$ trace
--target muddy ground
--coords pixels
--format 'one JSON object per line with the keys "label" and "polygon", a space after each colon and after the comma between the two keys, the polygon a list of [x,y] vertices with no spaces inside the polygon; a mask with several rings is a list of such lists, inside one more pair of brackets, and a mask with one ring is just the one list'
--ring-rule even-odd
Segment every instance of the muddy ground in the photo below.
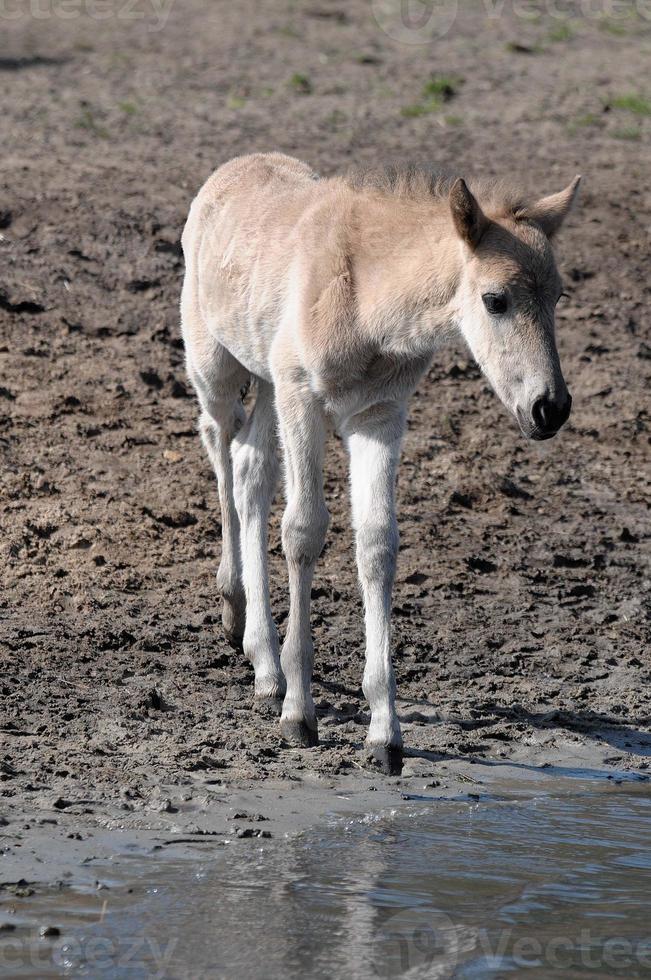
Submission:
{"label": "muddy ground", "polygon": [[[314,585],[315,685],[322,744],[314,750],[292,750],[280,743],[275,721],[252,712],[252,670],[223,640],[215,582],[220,546],[220,518],[214,480],[196,433],[196,407],[185,380],[178,317],[182,264],[179,237],[192,195],[213,168],[235,154],[276,148],[306,159],[326,175],[349,165],[409,159],[467,173],[516,174],[535,192],[556,191],[581,171],[586,188],[558,248],[569,297],[559,311],[559,345],[575,405],[571,422],[555,441],[536,445],[524,441],[461,347],[439,355],[415,399],[399,482],[401,549],[394,605],[396,666],[408,756],[401,787],[417,776],[435,782],[453,760],[574,764],[644,771],[651,749],[649,622],[651,295],[651,16],[635,3],[579,16],[580,4],[566,3],[564,20],[536,2],[489,17],[496,4],[464,3],[446,36],[395,41],[382,4],[273,1],[258,5],[175,0],[165,21],[150,5],[98,7],[51,2],[20,16],[2,14],[0,64],[4,108],[0,120],[0,442],[2,450],[0,645],[0,788],[8,854],[22,841],[24,814],[82,814],[81,819],[168,809],[167,797],[259,780],[360,778],[367,709],[361,690],[363,636],[349,524],[344,457],[337,441],[329,449],[326,484],[333,525]],[[271,538],[274,613],[282,633],[288,606],[276,501]]]}

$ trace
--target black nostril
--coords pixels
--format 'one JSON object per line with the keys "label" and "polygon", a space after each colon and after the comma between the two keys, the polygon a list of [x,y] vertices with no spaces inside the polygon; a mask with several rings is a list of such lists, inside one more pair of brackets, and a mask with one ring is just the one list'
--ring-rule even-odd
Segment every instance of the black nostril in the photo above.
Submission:
{"label": "black nostril", "polygon": [[537,428],[542,431],[546,431],[549,427],[549,413],[550,403],[546,396],[542,396],[536,400],[532,408],[532,418]]}
{"label": "black nostril", "polygon": [[536,400],[532,408],[532,418],[535,425],[541,433],[555,433],[563,426],[568,419],[571,411],[572,401],[571,397],[568,392],[566,400],[563,404],[559,406],[547,396],[542,396]]}

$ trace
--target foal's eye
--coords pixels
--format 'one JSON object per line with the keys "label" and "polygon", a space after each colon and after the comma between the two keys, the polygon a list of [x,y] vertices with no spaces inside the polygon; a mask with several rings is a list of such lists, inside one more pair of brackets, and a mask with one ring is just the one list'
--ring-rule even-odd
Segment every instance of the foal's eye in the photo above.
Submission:
{"label": "foal's eye", "polygon": [[484,304],[488,312],[493,315],[502,315],[506,313],[508,305],[507,295],[501,293],[487,293],[482,296]]}

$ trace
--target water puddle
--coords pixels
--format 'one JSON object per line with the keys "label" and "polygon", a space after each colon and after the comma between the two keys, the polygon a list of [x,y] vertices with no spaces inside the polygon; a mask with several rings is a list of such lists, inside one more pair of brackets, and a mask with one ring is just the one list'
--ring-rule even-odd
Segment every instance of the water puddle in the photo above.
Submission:
{"label": "water puddle", "polygon": [[[651,977],[651,790],[648,784],[589,782],[561,794],[477,800],[408,800],[390,812],[356,818],[330,816],[320,828],[291,839],[238,841],[228,846],[197,845],[192,858],[174,856],[168,848],[147,859],[127,858],[101,875],[109,887],[91,896],[68,890],[32,896],[14,915],[15,930],[0,934],[0,975],[13,977],[200,978],[298,978],[453,977],[458,978]],[[62,929],[59,937],[40,938],[33,925],[45,917]]]}

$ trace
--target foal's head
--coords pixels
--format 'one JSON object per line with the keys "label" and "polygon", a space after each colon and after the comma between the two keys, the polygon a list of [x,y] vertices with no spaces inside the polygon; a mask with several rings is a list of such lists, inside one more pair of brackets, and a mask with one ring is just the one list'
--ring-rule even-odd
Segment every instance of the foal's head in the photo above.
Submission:
{"label": "foal's head", "polygon": [[528,207],[498,208],[486,214],[463,180],[457,180],[450,191],[450,205],[455,226],[462,241],[463,269],[456,298],[458,318],[462,332],[480,366],[504,404],[515,416],[525,436],[539,440],[553,437],[570,416],[571,400],[562,372],[555,340],[555,308],[562,293],[562,285],[549,241],[561,226],[575,199],[580,179],[576,178],[570,186],[558,194],[547,197]]}

